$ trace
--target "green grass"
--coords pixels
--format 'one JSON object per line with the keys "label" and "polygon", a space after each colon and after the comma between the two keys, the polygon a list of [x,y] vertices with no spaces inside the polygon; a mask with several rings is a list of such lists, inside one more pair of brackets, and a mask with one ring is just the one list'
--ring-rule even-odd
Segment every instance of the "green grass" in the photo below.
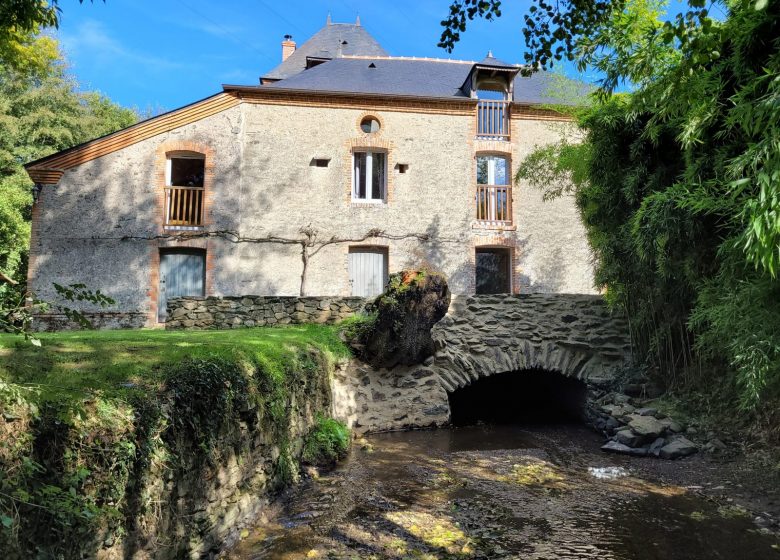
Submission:
{"label": "green grass", "polygon": [[240,356],[259,361],[272,373],[277,370],[281,373],[284,365],[302,349],[312,344],[334,358],[349,357],[349,349],[339,340],[337,326],[307,325],[212,331],[114,330],[41,333],[42,348],[38,348],[14,335],[0,333],[0,379],[13,384],[37,386],[43,399],[55,395],[60,398],[68,393],[83,396],[85,392],[99,392],[105,397],[123,397],[135,392],[156,390],[163,386],[165,367],[188,358],[233,358]]}

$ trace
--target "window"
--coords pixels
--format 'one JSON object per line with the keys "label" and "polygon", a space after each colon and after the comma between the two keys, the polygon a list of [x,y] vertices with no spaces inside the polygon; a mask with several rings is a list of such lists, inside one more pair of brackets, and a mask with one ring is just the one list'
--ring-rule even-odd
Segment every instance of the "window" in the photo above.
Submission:
{"label": "window", "polygon": [[181,155],[171,156],[167,162],[166,184],[169,186],[183,186],[203,188],[205,169],[205,159],[203,155],[199,154],[186,155]]}
{"label": "window", "polygon": [[511,254],[508,249],[498,248],[480,248],[476,250],[476,294],[488,294],[511,293]]}
{"label": "window", "polygon": [[176,153],[169,155],[166,163],[165,200],[165,226],[170,228],[187,229],[203,226],[204,185],[205,171],[205,158],[203,154],[193,153]]}
{"label": "window", "polygon": [[380,131],[380,124],[378,120],[373,117],[369,116],[362,119],[360,125],[361,130],[365,133],[374,133]]}
{"label": "window", "polygon": [[384,202],[385,198],[386,182],[386,154],[382,152],[361,151],[363,152],[353,152],[354,171],[353,178],[353,200],[371,202]]}
{"label": "window", "polygon": [[477,193],[476,197],[477,211],[477,220],[484,222],[490,222],[498,226],[511,224],[512,220],[511,211],[512,192],[509,182],[509,163],[507,157],[488,155],[477,156]]}
{"label": "window", "polygon": [[478,184],[487,185],[508,185],[508,163],[507,158],[499,156],[488,156],[477,156],[477,180]]}

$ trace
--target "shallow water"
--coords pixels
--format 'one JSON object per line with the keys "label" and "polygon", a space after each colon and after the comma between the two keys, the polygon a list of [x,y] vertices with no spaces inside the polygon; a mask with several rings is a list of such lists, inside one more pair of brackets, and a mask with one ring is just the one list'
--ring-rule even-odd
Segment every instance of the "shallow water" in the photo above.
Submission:
{"label": "shallow water", "polygon": [[642,560],[765,559],[780,560],[776,537],[760,534],[744,511],[713,501],[673,483],[658,482],[661,478],[690,480],[692,462],[680,461],[664,466],[663,477],[652,472],[659,460],[621,457],[600,453],[600,437],[581,426],[481,426],[455,429],[384,434],[368,437],[368,448],[356,448],[340,467],[317,480],[309,480],[287,492],[280,500],[280,512],[275,521],[250,529],[248,537],[226,556],[231,559],[368,558],[463,559],[469,558]]}

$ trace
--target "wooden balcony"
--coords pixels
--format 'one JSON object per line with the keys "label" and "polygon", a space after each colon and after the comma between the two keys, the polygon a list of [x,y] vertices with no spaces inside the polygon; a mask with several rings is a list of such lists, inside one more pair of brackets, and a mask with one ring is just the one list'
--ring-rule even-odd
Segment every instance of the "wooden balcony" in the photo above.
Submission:
{"label": "wooden balcony", "polygon": [[182,227],[198,227],[203,225],[203,211],[204,189],[199,187],[165,187],[165,226]]}
{"label": "wooden balcony", "polygon": [[500,140],[509,140],[510,134],[510,102],[505,100],[479,100],[477,107],[477,138]]}
{"label": "wooden balcony", "polygon": [[476,203],[477,205],[477,213],[476,217],[478,221],[487,226],[507,226],[512,225],[512,198],[511,185],[477,185]]}

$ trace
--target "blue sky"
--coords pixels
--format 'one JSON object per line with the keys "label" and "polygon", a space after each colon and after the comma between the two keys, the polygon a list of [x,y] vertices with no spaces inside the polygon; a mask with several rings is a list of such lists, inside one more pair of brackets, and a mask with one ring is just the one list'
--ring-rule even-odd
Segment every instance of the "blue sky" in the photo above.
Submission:
{"label": "blue sky", "polygon": [[111,0],[80,3],[73,1],[61,2],[63,14],[58,35],[75,76],[83,89],[97,89],[123,105],[146,109],[172,109],[220,91],[222,83],[256,84],[259,76],[280,62],[282,37],[288,33],[300,44],[322,27],[329,12],[334,22],[353,22],[359,13],[363,26],[393,55],[447,57],[471,60],[482,59],[490,48],[495,56],[510,62],[523,62],[522,16],[530,0],[508,0],[502,5],[503,16],[494,22],[473,21],[452,55],[436,46],[441,30],[440,22],[447,14],[450,0],[286,0],[282,1],[266,0]]}

